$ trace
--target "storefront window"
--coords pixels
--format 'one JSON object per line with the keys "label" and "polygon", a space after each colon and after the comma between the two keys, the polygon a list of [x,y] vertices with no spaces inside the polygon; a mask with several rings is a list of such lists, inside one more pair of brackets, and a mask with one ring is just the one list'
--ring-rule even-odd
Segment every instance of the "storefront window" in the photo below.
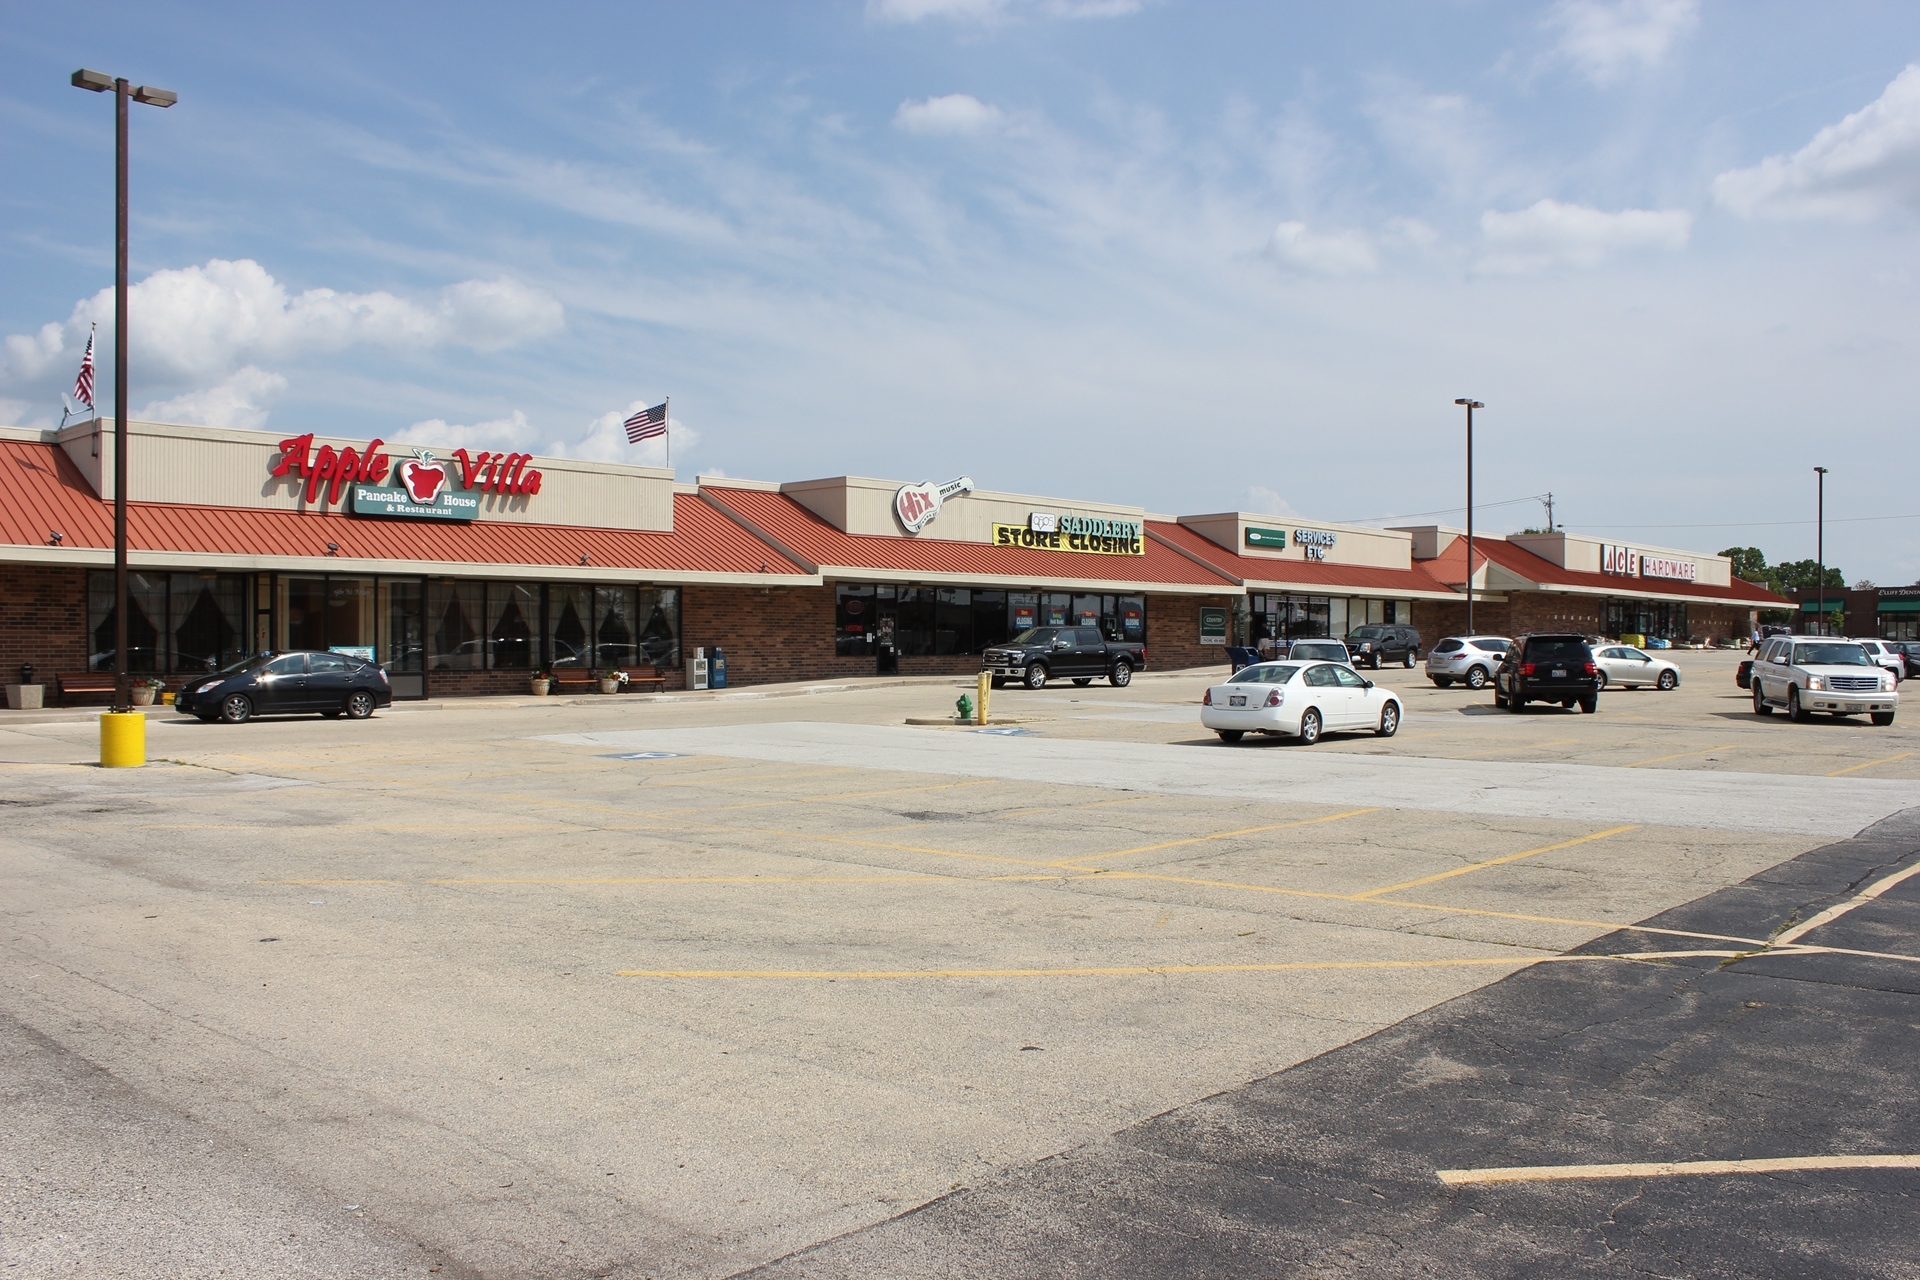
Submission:
{"label": "storefront window", "polygon": [[1068,594],[1056,593],[1048,593],[1041,597],[1042,620],[1040,625],[1051,626],[1071,625],[1072,598]]}
{"label": "storefront window", "polygon": [[644,619],[640,634],[640,644],[643,660],[661,668],[672,668],[680,665],[680,644],[679,593],[677,588],[641,589],[638,594],[638,616]]}
{"label": "storefront window", "polygon": [[325,632],[324,643],[312,647],[346,652],[372,661],[376,655],[375,634],[375,592],[373,579],[334,577],[327,578]]}
{"label": "storefront window", "polygon": [[324,577],[284,576],[279,579],[280,640],[276,649],[324,649],[326,621],[326,581]]}
{"label": "storefront window", "polygon": [[934,653],[934,593],[932,589],[903,587],[896,589],[892,614],[895,651],[899,654],[909,656],[924,656]]}
{"label": "storefront window", "polygon": [[635,591],[631,587],[594,587],[595,605],[595,641],[593,662],[596,667],[624,667],[641,662],[636,617],[637,603]]}
{"label": "storefront window", "polygon": [[172,671],[193,672],[216,670],[244,655],[246,645],[245,612],[245,579],[237,575],[175,573],[169,576],[169,618],[173,652]]}
{"label": "storefront window", "polygon": [[527,670],[537,665],[535,651],[540,620],[541,587],[537,584],[489,583],[486,587],[490,666],[497,669]]}
{"label": "storefront window", "polygon": [[1009,637],[1039,625],[1040,596],[1035,593],[1016,593],[1008,595],[1009,622]]}
{"label": "storefront window", "polygon": [[1658,601],[1627,600],[1608,600],[1606,607],[1606,634],[1616,639],[1624,635],[1637,635],[1683,640],[1689,637],[1687,604]]}
{"label": "storefront window", "polygon": [[971,592],[970,620],[971,624],[971,644],[964,652],[980,652],[989,646],[1003,642],[1010,636],[1008,616],[1008,592],[993,590],[977,590]]}
{"label": "storefront window", "polygon": [[876,621],[875,589],[872,585],[836,585],[835,653],[842,657],[869,657],[873,651]]}
{"label": "storefront window", "polygon": [[964,588],[935,588],[932,592],[934,599],[934,654],[945,655],[972,652],[972,592]]}
{"label": "storefront window", "polygon": [[551,668],[591,667],[592,663],[589,639],[592,620],[592,593],[590,588],[568,584],[548,586],[548,631],[547,662]]}
{"label": "storefront window", "polygon": [[443,580],[429,583],[427,605],[428,668],[435,671],[484,669],[486,646],[481,629],[484,616],[484,592],[482,582]]}
{"label": "storefront window", "polygon": [[419,672],[424,670],[425,644],[423,583],[417,579],[389,579],[379,583],[379,614],[385,629],[378,641],[376,659],[391,672]]}

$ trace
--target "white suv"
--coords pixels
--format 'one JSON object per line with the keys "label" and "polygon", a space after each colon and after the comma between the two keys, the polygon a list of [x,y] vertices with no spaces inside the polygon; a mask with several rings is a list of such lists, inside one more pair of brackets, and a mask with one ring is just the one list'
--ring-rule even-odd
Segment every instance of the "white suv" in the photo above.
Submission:
{"label": "white suv", "polygon": [[1779,705],[1796,721],[1805,722],[1815,710],[1840,715],[1867,713],[1876,726],[1892,725],[1899,700],[1893,676],[1875,664],[1859,643],[1816,636],[1782,636],[1765,641],[1753,664],[1750,681],[1754,713],[1767,716]]}
{"label": "white suv", "polygon": [[1854,643],[1859,643],[1874,663],[1890,671],[1894,676],[1896,684],[1905,676],[1906,664],[1902,653],[1891,648],[1885,641],[1878,639],[1855,639]]}

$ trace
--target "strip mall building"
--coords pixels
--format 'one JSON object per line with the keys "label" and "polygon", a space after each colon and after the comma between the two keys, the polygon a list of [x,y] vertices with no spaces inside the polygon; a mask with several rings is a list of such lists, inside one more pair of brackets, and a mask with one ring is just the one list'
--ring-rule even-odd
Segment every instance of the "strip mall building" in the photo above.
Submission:
{"label": "strip mall building", "polygon": [[[1130,505],[981,491],[963,479],[939,486],[849,477],[783,483],[704,478],[682,485],[666,470],[566,460],[137,422],[129,423],[130,667],[178,681],[265,648],[356,651],[384,664],[403,698],[523,691],[530,670],[657,664],[676,687],[695,648],[724,647],[730,685],[875,674],[975,671],[980,650],[1030,625],[1086,625],[1147,646],[1152,670],[1220,664],[1224,646],[1271,636],[1341,635],[1366,622],[1412,622],[1427,641],[1464,629],[1468,573],[1474,581],[1476,628],[1504,635],[1545,628],[1700,639],[1746,635],[1756,611],[1788,604],[1732,576],[1725,558],[1658,548],[1612,546],[1570,535],[1477,539],[1471,568],[1460,531],[1444,528],[1379,529],[1235,512],[1166,517]],[[0,428],[0,671],[32,665],[34,682],[113,666],[111,423],[94,420],[56,432]]]}

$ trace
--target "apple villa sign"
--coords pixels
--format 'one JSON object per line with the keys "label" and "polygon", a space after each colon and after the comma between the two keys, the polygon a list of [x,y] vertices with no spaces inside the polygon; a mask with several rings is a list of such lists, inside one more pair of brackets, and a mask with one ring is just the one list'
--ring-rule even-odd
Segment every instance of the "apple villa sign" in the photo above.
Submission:
{"label": "apple villa sign", "polygon": [[452,451],[459,468],[457,480],[450,463],[421,448],[396,464],[380,449],[384,441],[374,438],[364,449],[313,447],[313,433],[280,441],[280,455],[270,469],[273,477],[295,476],[304,481],[303,500],[308,504],[340,504],[343,495],[350,495],[353,514],[391,517],[469,520],[479,517],[480,499],[474,492],[504,495],[538,495],[543,473],[529,467],[531,454]]}

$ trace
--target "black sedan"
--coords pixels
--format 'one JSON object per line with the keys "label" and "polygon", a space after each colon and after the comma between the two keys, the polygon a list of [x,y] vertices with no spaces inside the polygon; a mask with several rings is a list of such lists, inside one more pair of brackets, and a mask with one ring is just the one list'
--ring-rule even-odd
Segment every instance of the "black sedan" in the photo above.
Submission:
{"label": "black sedan", "polygon": [[209,722],[241,723],[258,714],[316,713],[330,718],[343,715],[360,720],[391,704],[391,687],[385,672],[378,665],[344,654],[316,651],[288,651],[251,656],[186,686],[176,697],[175,708]]}

